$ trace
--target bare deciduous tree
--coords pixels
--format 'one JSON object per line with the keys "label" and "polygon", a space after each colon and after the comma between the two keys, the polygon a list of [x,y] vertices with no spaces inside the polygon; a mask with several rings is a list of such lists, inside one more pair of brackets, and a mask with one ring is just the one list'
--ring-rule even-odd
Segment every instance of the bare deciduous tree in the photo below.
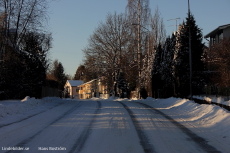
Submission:
{"label": "bare deciduous tree", "polygon": [[[46,71],[48,66],[47,59],[48,52],[51,47],[51,41],[52,39],[50,34],[46,34],[44,23],[46,19],[46,9],[48,5],[47,0],[0,0],[0,10],[2,21],[0,24],[1,35],[4,39],[1,39],[0,53],[1,61],[1,67],[2,71],[0,72],[1,78],[0,82],[0,86],[4,88],[4,92],[5,98],[12,96],[11,93],[17,93],[16,97],[21,97],[25,94],[31,95],[38,97],[41,92],[41,86],[44,85]],[[33,87],[33,90],[27,87],[29,86]],[[18,87],[14,87],[16,83]]]}
{"label": "bare deciduous tree", "polygon": [[42,31],[43,24],[46,19],[47,1],[45,0],[0,0],[0,12],[5,14],[5,23],[4,25],[7,30],[7,36],[9,36],[10,32],[9,28],[10,29],[14,30],[13,35],[11,33],[11,41],[14,46],[19,45],[26,32],[31,31]]}
{"label": "bare deciduous tree", "polygon": [[154,56],[154,46],[158,43],[164,42],[165,37],[165,31],[163,21],[157,8],[155,15],[151,18],[151,12],[149,6],[149,0],[128,0],[128,4],[126,10],[126,14],[109,14],[106,19],[105,23],[100,23],[98,27],[90,37],[88,47],[83,50],[85,54],[85,58],[84,65],[86,69],[88,74],[93,77],[98,77],[101,75],[106,76],[107,80],[107,84],[110,89],[113,90],[114,84],[122,71],[122,77],[129,83],[129,87],[133,90],[141,83],[136,81],[139,80],[140,74],[141,71],[143,77],[141,82],[146,81],[145,84],[152,84],[149,82],[151,75],[152,67]]}
{"label": "bare deciduous tree", "polygon": [[[108,80],[108,84],[110,84],[110,88],[112,86],[114,77],[117,77],[118,73],[117,75],[119,69],[124,69],[125,65],[129,65],[126,63],[134,61],[127,58],[127,56],[132,56],[127,52],[130,43],[129,38],[130,40],[130,32],[131,32],[128,27],[129,26],[126,21],[124,14],[117,15],[116,12],[114,15],[110,14],[108,15],[105,23],[101,23],[98,27],[94,32],[94,34],[90,37],[89,42],[89,46],[83,50],[85,54],[86,58],[85,65],[87,70],[92,70],[93,74],[97,73],[97,77],[101,75],[106,76]],[[124,59],[128,59],[127,61],[124,61]]]}
{"label": "bare deciduous tree", "polygon": [[154,45],[161,44],[163,44],[165,42],[166,38],[166,32],[165,27],[163,21],[163,19],[160,14],[158,7],[156,7],[154,15],[151,17],[151,21],[150,26],[152,31],[151,34],[152,34],[151,37]]}
{"label": "bare deciduous tree", "polygon": [[229,61],[230,53],[230,38],[226,39],[223,39],[220,43],[212,45],[208,50],[207,52],[207,56],[206,61],[210,67],[212,73],[213,71],[216,75],[213,77],[212,78],[212,82],[213,80],[215,84],[219,84],[219,86],[225,87],[229,87],[230,85],[230,59]]}

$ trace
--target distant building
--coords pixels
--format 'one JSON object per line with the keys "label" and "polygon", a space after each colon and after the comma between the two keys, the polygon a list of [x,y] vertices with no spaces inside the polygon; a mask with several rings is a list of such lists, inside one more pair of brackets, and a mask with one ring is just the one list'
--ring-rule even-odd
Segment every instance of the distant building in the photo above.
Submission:
{"label": "distant building", "polygon": [[210,41],[209,45],[214,45],[212,44],[218,43],[224,38],[230,38],[230,24],[226,24],[228,25],[224,25],[220,26],[203,37],[207,39],[208,37],[209,39],[209,43]]}
{"label": "distant building", "polygon": [[64,97],[69,97],[75,99],[79,99],[79,90],[78,86],[84,83],[82,80],[67,80],[65,85],[64,88]]}
{"label": "distant building", "polygon": [[109,96],[107,89],[107,86],[104,84],[102,79],[101,78],[99,79],[94,79],[90,81],[85,83],[78,86],[79,90],[79,99],[88,99],[93,97],[108,98]]}

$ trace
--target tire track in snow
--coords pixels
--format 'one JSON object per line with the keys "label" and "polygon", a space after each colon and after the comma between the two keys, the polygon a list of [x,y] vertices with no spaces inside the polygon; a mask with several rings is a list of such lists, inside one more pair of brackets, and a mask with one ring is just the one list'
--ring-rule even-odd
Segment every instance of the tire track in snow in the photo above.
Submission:
{"label": "tire track in snow", "polygon": [[54,108],[64,104],[65,103],[61,103],[61,104],[56,105],[53,107],[47,110],[42,111],[32,115],[26,117],[17,121],[5,124],[0,124],[0,128],[2,128],[6,126],[12,125],[13,124],[18,123],[31,118],[35,116],[43,113]]}
{"label": "tire track in snow", "polygon": [[194,142],[201,148],[206,152],[208,153],[212,152],[213,153],[222,153],[219,151],[214,147],[208,144],[208,141],[201,137],[197,135],[189,129],[172,118],[164,113],[150,106],[149,105],[138,102],[137,103],[139,104],[153,111],[154,111],[154,113],[156,112],[164,117],[172,123],[177,127],[185,134]]}
{"label": "tire track in snow", "polygon": [[47,110],[40,112],[26,117],[26,118],[21,119],[17,121],[6,124],[0,124],[0,128],[4,128],[3,127],[11,125],[17,123],[21,122],[35,116],[40,114],[46,112]]}
{"label": "tire track in snow", "polygon": [[97,108],[94,113],[94,116],[93,116],[91,121],[87,127],[87,128],[84,129],[84,130],[76,141],[72,148],[71,149],[68,153],[72,153],[79,152],[83,149],[84,145],[88,138],[91,133],[91,129],[92,129],[91,127],[95,120],[97,114],[99,114],[101,110],[101,102],[99,101],[97,101]]}
{"label": "tire track in snow", "polygon": [[[14,146],[26,147],[25,145],[33,139],[38,135],[44,131],[42,130],[44,130],[50,126],[51,125],[57,122],[63,118],[64,117],[70,114],[74,111],[81,106],[81,102],[77,104],[78,105],[68,110],[61,116],[60,116],[48,125],[36,133],[30,137],[20,142],[16,145]],[[8,153],[12,153],[16,151],[11,150],[9,151],[5,152]],[[17,151],[19,153],[24,151]]]}
{"label": "tire track in snow", "polygon": [[131,118],[135,128],[137,132],[138,136],[140,140],[140,143],[145,153],[155,153],[156,151],[155,152],[154,147],[150,144],[149,139],[148,137],[142,129],[140,123],[137,119],[134,113],[131,109],[128,108],[128,106],[121,102],[119,102],[127,111],[129,114]]}

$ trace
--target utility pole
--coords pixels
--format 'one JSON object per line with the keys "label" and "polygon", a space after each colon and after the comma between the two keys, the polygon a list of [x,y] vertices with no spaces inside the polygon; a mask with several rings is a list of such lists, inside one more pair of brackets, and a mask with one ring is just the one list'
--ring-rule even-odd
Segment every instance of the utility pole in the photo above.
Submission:
{"label": "utility pole", "polygon": [[138,54],[137,52],[138,56],[137,54],[138,58],[138,97],[140,100],[141,96],[140,92],[141,88],[141,33],[140,35],[141,31],[140,32],[141,28],[140,30],[141,26],[141,21],[140,23],[141,19],[141,4],[140,0],[138,0]]}
{"label": "utility pole", "polygon": [[193,95],[192,94],[192,58],[191,43],[191,32],[190,17],[190,5],[189,0],[188,1],[188,12],[189,26],[189,58],[190,72],[190,97],[188,97],[192,99]]}

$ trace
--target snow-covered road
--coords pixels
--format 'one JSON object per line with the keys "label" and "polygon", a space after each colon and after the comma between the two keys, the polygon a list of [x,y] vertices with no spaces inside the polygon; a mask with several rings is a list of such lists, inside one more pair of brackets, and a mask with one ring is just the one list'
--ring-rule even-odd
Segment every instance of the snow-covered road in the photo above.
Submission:
{"label": "snow-covered road", "polygon": [[[98,100],[73,101],[67,100],[49,109],[36,112],[25,115],[23,120],[21,116],[18,121],[13,120],[11,124],[5,121],[0,122],[0,152],[31,152],[33,153],[40,152],[87,153],[140,153],[144,152],[165,153],[171,153],[218,152],[228,152],[230,149],[230,144],[220,144],[220,139],[213,139],[211,144],[208,135],[202,135],[202,129],[190,123],[184,122],[186,118],[178,118],[174,116],[180,112],[173,114],[167,113],[161,108],[154,108],[153,102],[131,101],[125,100],[117,101],[96,99]],[[19,151],[12,151],[14,149]],[[184,123],[182,125],[182,119]]]}

